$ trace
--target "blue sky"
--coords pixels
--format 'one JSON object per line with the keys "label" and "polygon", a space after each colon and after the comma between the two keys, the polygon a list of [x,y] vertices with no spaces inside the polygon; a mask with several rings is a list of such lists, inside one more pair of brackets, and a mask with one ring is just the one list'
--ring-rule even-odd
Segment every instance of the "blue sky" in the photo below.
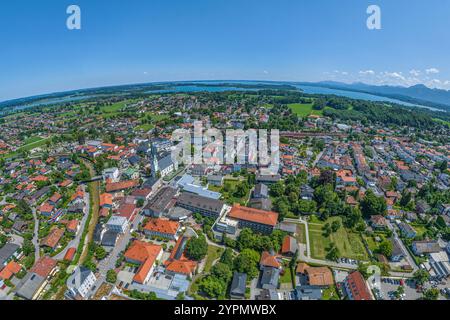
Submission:
{"label": "blue sky", "polygon": [[[310,81],[333,80],[349,82],[362,81],[367,83],[409,85],[424,83],[430,86],[450,89],[450,0],[371,0],[168,0],[45,0],[34,0],[0,1],[0,101],[8,99],[59,91],[108,85],[175,80],[237,79]],[[66,8],[71,4],[80,5],[82,12],[82,31],[69,31],[66,27]],[[366,8],[371,4],[380,5],[382,12],[382,30],[371,31],[366,28]]]}

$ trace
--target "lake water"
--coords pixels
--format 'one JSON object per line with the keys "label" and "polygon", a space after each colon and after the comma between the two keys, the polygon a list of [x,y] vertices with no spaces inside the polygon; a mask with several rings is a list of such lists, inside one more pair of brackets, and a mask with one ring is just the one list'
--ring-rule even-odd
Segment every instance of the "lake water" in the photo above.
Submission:
{"label": "lake water", "polygon": [[[429,107],[417,105],[395,99],[375,95],[359,92],[334,89],[324,87],[303,85],[286,82],[269,82],[247,81],[228,81],[230,85],[226,87],[227,81],[194,81],[198,85],[177,85],[176,83],[168,89],[147,91],[146,93],[153,94],[174,92],[178,93],[201,92],[249,91],[257,91],[261,89],[241,88],[232,86],[231,83],[238,84],[256,84],[291,85],[302,90],[306,93],[311,94],[319,94],[334,95],[369,101],[382,101],[399,104],[411,107],[420,107],[429,109],[435,111],[441,111],[441,110]],[[77,95],[38,101],[32,104],[24,105],[16,107],[15,110],[19,110],[42,105],[72,102],[80,101],[95,97],[97,95]],[[225,84],[225,86],[208,86],[204,84]],[[163,85],[170,85],[166,83],[157,83]]]}
{"label": "lake water", "polygon": [[343,90],[334,89],[323,87],[314,86],[298,85],[293,85],[296,87],[303,90],[306,94],[317,94],[334,95],[348,97],[348,98],[364,100],[368,101],[389,102],[411,107],[419,107],[424,108],[435,111],[443,111],[438,109],[430,107],[419,105],[413,104],[399,100],[380,96],[359,92]]}

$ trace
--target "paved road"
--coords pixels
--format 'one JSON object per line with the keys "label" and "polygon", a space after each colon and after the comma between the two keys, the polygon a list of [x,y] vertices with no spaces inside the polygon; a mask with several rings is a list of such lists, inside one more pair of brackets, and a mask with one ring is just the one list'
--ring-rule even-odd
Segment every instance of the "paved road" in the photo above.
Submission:
{"label": "paved road", "polygon": [[419,268],[415,261],[406,247],[403,242],[399,237],[398,233],[395,227],[389,222],[388,223],[388,228],[392,230],[394,238],[396,238],[397,239],[409,265],[413,268],[413,271],[410,273],[394,272],[390,272],[390,275],[396,277],[412,278],[415,271],[416,272]]}
{"label": "paved road", "polygon": [[116,263],[118,259],[121,252],[125,250],[132,237],[131,230],[136,230],[143,219],[143,217],[141,214],[137,214],[130,226],[126,231],[124,235],[121,235],[112,251],[109,253],[107,257],[98,264],[97,280],[94,286],[89,295],[93,295],[96,291],[106,279],[106,275],[109,270],[116,268]]}
{"label": "paved road", "polygon": [[40,257],[40,251],[38,235],[39,229],[39,220],[37,216],[36,209],[34,208],[32,208],[32,212],[34,220],[34,233],[33,237],[32,242],[35,248],[35,261],[38,261]]}
{"label": "paved road", "polygon": [[84,214],[80,224],[80,227],[74,239],[70,241],[66,248],[54,257],[54,259],[59,260],[63,260],[66,253],[69,248],[74,248],[78,249],[78,246],[85,228],[86,222],[89,215],[90,205],[90,203],[89,198],[90,200],[89,194],[86,190],[85,186],[83,186],[85,193],[84,201],[85,205],[84,210]]}
{"label": "paved road", "polygon": [[314,168],[319,160],[320,160],[325,150],[324,150],[320,152],[314,161],[312,165],[312,168]]}

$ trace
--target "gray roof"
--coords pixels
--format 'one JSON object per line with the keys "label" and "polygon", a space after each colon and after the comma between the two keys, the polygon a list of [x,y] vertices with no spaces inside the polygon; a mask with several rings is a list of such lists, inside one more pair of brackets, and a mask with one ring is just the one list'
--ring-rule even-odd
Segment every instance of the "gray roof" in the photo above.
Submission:
{"label": "gray roof", "polygon": [[393,246],[392,256],[400,256],[404,255],[403,250],[402,250],[398,239],[396,238],[391,239]]}
{"label": "gray roof", "polygon": [[92,273],[92,271],[86,267],[80,266],[81,267],[77,267],[67,280],[67,287],[70,289],[78,289],[86,280]]}
{"label": "gray roof", "polygon": [[109,230],[105,232],[102,238],[101,245],[104,246],[112,247],[116,244],[119,233]]}
{"label": "gray roof", "polygon": [[278,268],[270,267],[263,267],[262,272],[261,285],[265,288],[272,288],[274,289],[278,287],[279,278],[280,274],[280,270]]}
{"label": "gray roof", "polygon": [[261,182],[276,182],[280,180],[281,178],[282,177],[278,174],[274,175],[265,175],[257,174],[256,177],[256,181]]}
{"label": "gray roof", "polygon": [[158,159],[158,166],[160,171],[164,170],[174,164],[174,163],[172,160],[172,156],[169,152],[169,154],[163,156],[162,158]]}
{"label": "gray roof", "polygon": [[267,198],[268,196],[268,189],[267,185],[260,183],[255,186],[253,194],[253,197],[258,198],[262,198],[260,197]]}
{"label": "gray roof", "polygon": [[322,298],[322,291],[320,287],[307,285],[303,285],[301,286],[297,286],[295,290],[296,296],[298,300],[321,300]]}
{"label": "gray roof", "polygon": [[211,175],[207,177],[208,182],[209,181],[213,181],[220,182],[222,181],[224,177],[221,175]]}
{"label": "gray roof", "polygon": [[16,244],[10,243],[6,243],[0,250],[0,268],[11,258],[12,258],[15,253],[19,250],[20,246]]}
{"label": "gray roof", "polygon": [[267,211],[271,211],[272,209],[272,202],[270,199],[266,198],[254,198],[249,200],[249,207]]}
{"label": "gray roof", "polygon": [[233,278],[230,290],[230,293],[236,295],[245,295],[246,287],[247,274],[245,273],[241,273],[235,272]]}
{"label": "gray roof", "polygon": [[26,299],[31,300],[37,291],[45,281],[45,278],[35,273],[29,272],[22,281],[22,284],[19,290],[17,290],[17,295],[21,297]]}
{"label": "gray roof", "polygon": [[164,187],[158,191],[156,195],[152,197],[148,203],[144,208],[145,211],[145,209],[150,210],[156,212],[161,212],[167,209],[167,207],[172,200],[175,195],[176,195],[177,191],[176,189],[169,187]]}
{"label": "gray roof", "polygon": [[213,199],[186,192],[182,192],[177,201],[177,205],[186,205],[190,207],[211,211],[215,213],[220,214],[224,205],[223,201]]}
{"label": "gray roof", "polygon": [[441,250],[439,245],[437,241],[416,241],[412,243],[418,253],[431,253],[438,252]]}

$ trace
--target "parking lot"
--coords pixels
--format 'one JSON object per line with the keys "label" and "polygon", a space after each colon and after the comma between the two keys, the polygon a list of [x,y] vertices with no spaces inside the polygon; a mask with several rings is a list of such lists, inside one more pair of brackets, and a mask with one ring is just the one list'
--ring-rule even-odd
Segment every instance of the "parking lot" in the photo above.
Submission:
{"label": "parking lot", "polygon": [[414,282],[410,280],[403,280],[388,278],[381,278],[381,289],[380,296],[376,299],[389,300],[394,300],[398,299],[394,296],[394,292],[397,291],[398,287],[403,284],[404,289],[404,293],[400,300],[416,300],[422,297],[422,294],[416,290]]}

